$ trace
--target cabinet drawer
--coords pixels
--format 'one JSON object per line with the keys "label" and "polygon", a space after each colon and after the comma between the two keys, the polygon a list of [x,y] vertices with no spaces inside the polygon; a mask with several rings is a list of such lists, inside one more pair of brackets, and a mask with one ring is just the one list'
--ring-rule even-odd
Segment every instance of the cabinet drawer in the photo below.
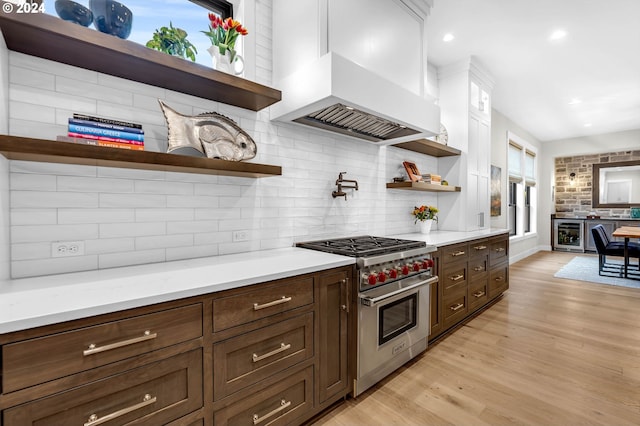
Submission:
{"label": "cabinet drawer", "polygon": [[41,425],[54,426],[85,425],[89,426],[101,424],[118,425],[130,424],[155,426],[175,420],[203,406],[202,383],[202,349],[197,349],[96,382],[12,408],[4,411],[4,424],[14,426]]}
{"label": "cabinet drawer", "polygon": [[486,240],[473,241],[469,243],[469,257],[471,258],[488,256],[490,250],[490,246],[489,241],[485,239]]}
{"label": "cabinet drawer", "polygon": [[296,364],[302,361],[313,357],[313,314],[309,313],[279,323],[214,344],[213,350],[214,362],[216,373],[214,377],[214,399],[218,400],[226,396]]}
{"label": "cabinet drawer", "polygon": [[485,304],[488,300],[488,296],[487,279],[480,279],[480,280],[471,282],[468,289],[469,307],[469,311],[472,311]]}
{"label": "cabinet drawer", "polygon": [[480,256],[470,259],[468,265],[469,277],[469,281],[483,277],[487,276],[488,266],[488,255],[483,255],[485,256]]}
{"label": "cabinet drawer", "polygon": [[447,246],[441,248],[441,261],[443,265],[451,264],[456,262],[465,261],[468,259],[468,245],[465,243],[461,244],[458,244]]}
{"label": "cabinet drawer", "polygon": [[15,343],[3,346],[3,391],[9,392],[118,361],[202,336],[202,308],[201,303],[121,320]]}
{"label": "cabinet drawer", "polygon": [[506,263],[504,266],[493,269],[490,271],[489,286],[489,299],[497,296],[503,292],[508,289],[509,285],[508,265]]}
{"label": "cabinet drawer", "polygon": [[222,426],[241,426],[267,425],[272,426],[290,424],[297,418],[309,412],[313,407],[313,366],[293,374],[274,385],[262,391],[253,394],[246,398],[240,399],[235,403],[214,413],[214,424]]}
{"label": "cabinet drawer", "polygon": [[490,246],[490,265],[494,266],[504,261],[508,261],[508,243],[509,243],[508,239],[503,239],[496,241],[492,242]]}
{"label": "cabinet drawer", "polygon": [[444,268],[443,267],[442,276],[439,281],[442,282],[443,290],[443,294],[445,297],[449,294],[457,291],[462,288],[466,288],[467,276],[466,262],[461,264],[448,267]]}
{"label": "cabinet drawer", "polygon": [[443,314],[444,318],[443,320],[445,328],[456,323],[466,316],[468,309],[467,289],[465,288],[461,290],[443,300]]}
{"label": "cabinet drawer", "polygon": [[305,279],[296,279],[281,281],[273,285],[260,285],[248,292],[214,300],[213,305],[213,330],[216,332],[263,318],[271,315],[290,310],[313,303],[313,279],[310,277]]}

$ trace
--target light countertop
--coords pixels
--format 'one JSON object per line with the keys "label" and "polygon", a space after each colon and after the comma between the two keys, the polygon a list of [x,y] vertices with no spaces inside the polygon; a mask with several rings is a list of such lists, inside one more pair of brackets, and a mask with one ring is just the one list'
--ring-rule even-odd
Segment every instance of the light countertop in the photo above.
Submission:
{"label": "light countertop", "polygon": [[[220,291],[332,268],[355,264],[355,258],[300,248],[286,248],[169,262],[100,270],[0,281],[0,334],[127,309]],[[504,229],[489,229],[469,232],[453,231],[433,231],[429,234],[412,233],[391,236],[397,238],[424,241],[429,245],[442,246],[479,238],[494,236],[508,231]]]}
{"label": "light countertop", "polygon": [[354,264],[355,258],[299,248],[287,248],[145,265],[0,281],[0,334],[86,317],[220,291],[327,269]]}
{"label": "light countertop", "polygon": [[434,245],[438,247],[467,241],[475,239],[486,238],[510,232],[506,229],[492,228],[473,231],[432,231],[428,234],[414,233],[394,235],[391,237],[413,240],[424,241],[429,245]]}

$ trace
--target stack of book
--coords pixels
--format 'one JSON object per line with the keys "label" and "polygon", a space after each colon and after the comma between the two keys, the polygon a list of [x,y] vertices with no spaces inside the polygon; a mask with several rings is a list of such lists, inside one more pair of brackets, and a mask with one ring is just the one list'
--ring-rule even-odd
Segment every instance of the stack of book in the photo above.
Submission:
{"label": "stack of book", "polygon": [[109,119],[80,114],[74,114],[73,118],[69,118],[68,123],[68,133],[67,137],[58,137],[59,141],[69,142],[116,148],[120,148],[134,150],[144,150],[144,132],[140,124]]}
{"label": "stack of book", "polygon": [[437,185],[441,185],[441,176],[436,174],[423,174],[422,177],[422,181],[426,183]]}

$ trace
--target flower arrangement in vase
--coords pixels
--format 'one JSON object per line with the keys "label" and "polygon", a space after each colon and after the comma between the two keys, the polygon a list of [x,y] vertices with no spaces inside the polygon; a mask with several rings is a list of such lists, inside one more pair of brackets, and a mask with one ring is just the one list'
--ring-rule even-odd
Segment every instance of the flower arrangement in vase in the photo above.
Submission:
{"label": "flower arrangement in vase", "polygon": [[235,49],[235,43],[240,35],[245,36],[248,34],[247,29],[242,26],[240,22],[230,18],[223,19],[217,15],[209,12],[209,31],[200,31],[204,34],[208,36],[211,41],[212,45],[208,50],[214,60],[214,68],[226,72],[236,74],[241,74],[244,67],[244,62],[242,56],[238,54]]}
{"label": "flower arrangement in vase", "polygon": [[439,211],[436,206],[423,205],[419,206],[415,206],[411,214],[415,217],[414,223],[420,222],[421,232],[426,234],[430,232],[431,227],[434,221],[437,222],[437,214]]}

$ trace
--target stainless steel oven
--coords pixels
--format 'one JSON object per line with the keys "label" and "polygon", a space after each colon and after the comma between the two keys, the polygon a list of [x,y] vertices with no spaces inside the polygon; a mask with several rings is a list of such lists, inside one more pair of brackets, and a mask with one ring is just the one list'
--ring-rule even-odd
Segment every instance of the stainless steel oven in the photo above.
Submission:
{"label": "stainless steel oven", "polygon": [[426,273],[407,278],[373,290],[359,293],[360,302],[358,312],[358,369],[355,393],[359,394],[370,387],[427,348],[427,337],[429,333],[430,284],[438,281],[438,277]]}
{"label": "stainless steel oven", "polygon": [[358,293],[357,360],[357,369],[354,384],[354,396],[358,395],[427,348],[427,338],[430,328],[430,285],[438,280],[437,276],[432,275],[433,262],[430,254],[437,249],[421,241],[404,240],[391,238],[363,236],[359,237],[301,243],[297,246],[356,257]]}

